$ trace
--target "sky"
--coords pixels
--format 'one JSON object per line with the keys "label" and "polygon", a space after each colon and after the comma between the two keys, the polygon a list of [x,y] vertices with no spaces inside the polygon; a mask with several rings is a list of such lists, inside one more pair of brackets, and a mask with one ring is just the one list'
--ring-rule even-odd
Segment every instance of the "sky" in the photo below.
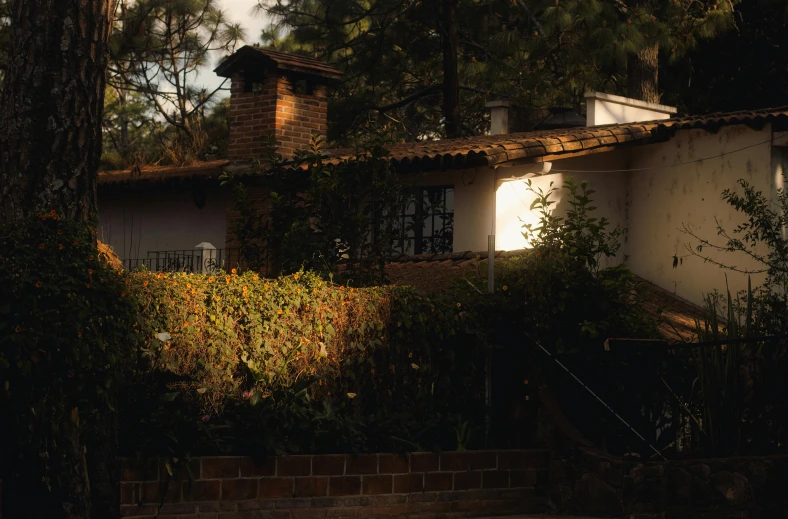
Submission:
{"label": "sky", "polygon": [[[264,26],[267,22],[264,16],[257,14],[253,14],[252,11],[258,0],[218,0],[220,6],[225,12],[229,20],[235,23],[240,23],[245,30],[246,34],[245,44],[253,44],[259,42],[259,36]],[[219,57],[217,54],[214,58],[210,67],[205,67],[198,76],[198,82],[202,83],[205,87],[211,90],[217,87],[221,84],[222,78],[218,78],[212,71],[218,63]]]}

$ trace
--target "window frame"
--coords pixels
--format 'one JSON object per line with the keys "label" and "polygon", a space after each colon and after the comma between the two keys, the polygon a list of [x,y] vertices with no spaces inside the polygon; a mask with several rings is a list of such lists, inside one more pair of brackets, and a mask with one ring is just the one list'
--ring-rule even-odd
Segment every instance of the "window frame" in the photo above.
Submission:
{"label": "window frame", "polygon": [[[446,203],[449,189],[454,193],[454,184],[443,185],[413,186],[405,196],[409,197],[397,219],[399,225],[398,234],[393,247],[402,254],[415,255],[428,253],[432,254],[453,252],[454,212],[454,201],[451,208],[446,207]],[[436,250],[435,243],[439,238],[439,233],[447,229],[451,228],[451,247],[447,250]],[[440,193],[440,204],[432,204],[431,193]],[[407,236],[409,230],[406,219],[411,219],[413,236]],[[411,202],[410,197],[412,197],[415,212],[409,213],[407,209]],[[429,222],[430,235],[424,236],[424,225]],[[425,202],[426,200],[432,209],[425,214]],[[434,208],[442,205],[442,210],[436,212]],[[412,254],[409,244],[412,239]],[[436,226],[436,219],[441,224]],[[447,219],[451,222],[447,226]],[[419,196],[415,196],[418,192]]]}

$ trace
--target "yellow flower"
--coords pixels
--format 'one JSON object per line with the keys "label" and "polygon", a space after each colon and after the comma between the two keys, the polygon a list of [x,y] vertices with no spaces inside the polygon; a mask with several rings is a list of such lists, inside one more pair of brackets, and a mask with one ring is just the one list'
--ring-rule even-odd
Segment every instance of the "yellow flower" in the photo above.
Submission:
{"label": "yellow flower", "polygon": [[209,284],[210,283],[214,281],[214,277],[212,276],[211,275],[208,279]]}
{"label": "yellow flower", "polygon": [[284,314],[283,313],[283,312],[280,308],[278,311],[279,316],[280,315]]}
{"label": "yellow flower", "polygon": [[269,285],[267,284],[265,284],[264,287],[264,289],[267,289],[265,290],[269,289]]}
{"label": "yellow flower", "polygon": [[194,289],[192,289],[191,292],[193,295],[196,294],[196,290]]}
{"label": "yellow flower", "polygon": [[505,284],[502,288],[503,291],[507,291],[508,290],[508,286],[506,285]]}
{"label": "yellow flower", "polygon": [[317,293],[318,291],[317,287],[316,289],[315,287],[313,290],[314,293]]}
{"label": "yellow flower", "polygon": [[456,303],[457,308],[461,308],[461,303],[459,302]]}
{"label": "yellow flower", "polygon": [[297,273],[293,275],[294,279],[297,280],[298,280],[299,276]]}
{"label": "yellow flower", "polygon": [[191,288],[191,284],[189,283],[187,283],[186,287],[187,289]]}
{"label": "yellow flower", "polygon": [[231,272],[233,275],[237,274],[237,270],[238,269],[234,268],[232,270],[231,268]]}
{"label": "yellow flower", "polygon": [[339,290],[344,291],[345,287],[344,286],[340,286],[339,289]]}
{"label": "yellow flower", "polygon": [[231,279],[231,277],[230,276],[226,276],[226,282],[228,285]]}
{"label": "yellow flower", "polygon": [[150,282],[146,280],[144,281],[143,282],[143,287],[147,287],[149,283]]}
{"label": "yellow flower", "polygon": [[37,281],[35,284],[35,285],[37,288],[41,288],[42,287],[42,283],[41,281]]}
{"label": "yellow flower", "polygon": [[17,325],[14,330],[15,330],[15,333],[20,333],[22,332],[22,328],[18,325]]}
{"label": "yellow flower", "polygon": [[412,352],[411,351],[408,355],[408,358],[412,358],[413,356]]}
{"label": "yellow flower", "polygon": [[221,299],[221,296],[218,296],[218,295],[214,298],[218,301],[222,300]]}
{"label": "yellow flower", "polygon": [[49,214],[53,217],[57,217],[58,215],[58,214],[54,209],[52,210],[51,210]]}
{"label": "yellow flower", "polygon": [[186,321],[183,326],[184,328],[189,326],[189,322],[187,321]]}
{"label": "yellow flower", "polygon": [[164,277],[162,273],[158,273],[157,276],[158,279],[162,279]]}
{"label": "yellow flower", "polygon": [[258,280],[259,276],[256,274],[253,275],[253,280]]}

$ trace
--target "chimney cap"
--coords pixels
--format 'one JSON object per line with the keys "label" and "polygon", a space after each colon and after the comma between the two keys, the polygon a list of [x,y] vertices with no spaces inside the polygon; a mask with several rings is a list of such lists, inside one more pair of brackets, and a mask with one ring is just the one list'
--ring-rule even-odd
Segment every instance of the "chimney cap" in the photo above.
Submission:
{"label": "chimney cap", "polygon": [[664,105],[616,95],[599,92],[587,92],[584,96],[586,100],[599,100],[604,102],[608,102],[636,108],[640,108],[666,114],[673,114],[677,113],[677,108],[672,106]]}
{"label": "chimney cap", "polygon": [[281,52],[247,45],[241,48],[223,60],[214,71],[219,77],[231,77],[240,71],[251,70],[263,71],[268,70],[280,70],[303,76],[320,79],[328,82],[340,79],[344,75],[341,70],[317,59],[305,56]]}
{"label": "chimney cap", "polygon": [[510,101],[506,100],[493,100],[485,103],[485,108],[497,108],[501,107],[505,108],[509,108],[512,106]]}

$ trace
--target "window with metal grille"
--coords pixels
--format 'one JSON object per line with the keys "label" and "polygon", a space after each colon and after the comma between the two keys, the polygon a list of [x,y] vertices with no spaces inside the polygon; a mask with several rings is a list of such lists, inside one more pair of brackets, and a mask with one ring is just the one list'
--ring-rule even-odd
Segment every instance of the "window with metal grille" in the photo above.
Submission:
{"label": "window with metal grille", "polygon": [[453,240],[454,190],[452,186],[433,186],[416,188],[410,191],[407,197],[403,213],[399,219],[399,235],[394,244],[394,250],[404,254],[443,253],[452,252]]}

